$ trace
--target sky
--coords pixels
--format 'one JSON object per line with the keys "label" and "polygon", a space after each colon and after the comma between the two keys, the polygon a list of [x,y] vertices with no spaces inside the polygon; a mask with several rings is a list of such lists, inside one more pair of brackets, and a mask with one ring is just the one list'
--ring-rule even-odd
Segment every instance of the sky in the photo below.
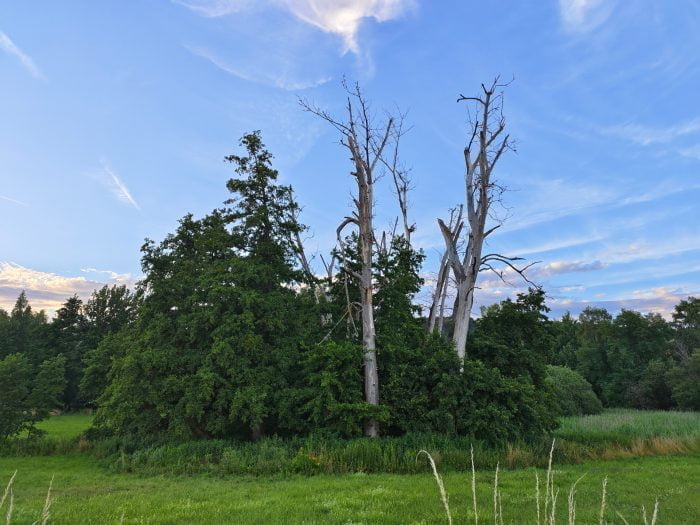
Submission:
{"label": "sky", "polygon": [[[504,93],[504,115],[518,149],[502,158],[493,176],[508,189],[498,215],[505,223],[489,240],[488,249],[538,262],[528,275],[546,290],[553,316],[589,306],[669,313],[679,300],[700,291],[700,3],[609,0],[439,0],[155,0],[150,2],[5,0],[0,6],[0,307],[9,310],[23,289],[34,308],[52,313],[73,293],[85,298],[105,283],[133,284],[141,277],[140,248],[146,238],[162,240],[186,213],[203,216],[228,198],[225,182],[234,174],[222,157],[239,152],[238,139],[246,132],[260,129],[284,184],[293,184],[309,231],[306,248],[315,259],[332,248],[336,227],[351,208],[352,183],[348,158],[333,128],[299,108],[300,96],[342,118],[345,98],[341,80],[359,81],[375,112],[404,110],[412,129],[404,139],[401,159],[412,170],[411,217],[417,224],[414,242],[428,256],[423,272],[429,284],[443,248],[437,221],[464,196],[462,152],[468,133],[466,106],[456,102],[459,94],[472,95],[497,75],[512,81]],[[484,274],[477,289],[476,305],[491,304],[525,289],[524,282]],[[388,178],[377,183],[376,225],[388,229],[399,210]],[[430,291],[427,287],[417,300],[427,302]]]}

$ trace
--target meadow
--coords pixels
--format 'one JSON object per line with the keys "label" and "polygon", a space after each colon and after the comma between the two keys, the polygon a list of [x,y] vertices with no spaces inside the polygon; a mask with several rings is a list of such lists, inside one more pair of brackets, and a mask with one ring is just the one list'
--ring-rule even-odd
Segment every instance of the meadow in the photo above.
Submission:
{"label": "meadow", "polygon": [[[115,467],[108,459],[78,450],[78,436],[90,423],[90,417],[83,415],[56,416],[42,423],[46,440],[75,444],[68,452],[48,455],[5,455],[0,458],[0,480],[8,480],[15,470],[13,524],[32,523],[40,517],[49,483],[53,475],[51,523],[121,523],[161,523],[446,523],[446,518],[436,485],[425,458],[412,458],[417,474],[360,473],[304,475],[288,473],[272,475],[236,475],[203,470],[195,474],[152,473],[145,469],[127,472]],[[556,518],[559,523],[567,523],[566,496],[571,485],[583,475],[576,488],[577,523],[598,522],[603,479],[608,478],[605,519],[609,523],[623,523],[621,515],[630,523],[643,523],[641,509],[645,505],[650,520],[656,497],[659,502],[659,523],[696,523],[700,510],[700,453],[697,448],[678,452],[671,448],[643,458],[629,450],[627,458],[589,461],[574,465],[563,465],[554,460],[554,484],[559,490]],[[700,438],[700,413],[664,413],[615,410],[596,416],[564,419],[558,434],[559,441],[576,436],[579,440],[600,443],[607,437],[610,450],[641,439],[691,442]],[[535,471],[544,485],[544,468],[504,468],[501,463],[499,481],[504,523],[536,523]],[[459,472],[444,469],[443,478],[454,523],[474,523],[469,463]],[[483,467],[475,472],[479,522],[492,524],[494,517],[493,497],[494,469]]]}

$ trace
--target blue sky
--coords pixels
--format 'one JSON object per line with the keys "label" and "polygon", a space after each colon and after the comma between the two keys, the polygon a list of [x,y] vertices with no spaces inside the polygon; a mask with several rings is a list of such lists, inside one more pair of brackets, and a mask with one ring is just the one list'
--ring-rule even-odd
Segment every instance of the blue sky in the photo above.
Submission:
{"label": "blue sky", "polygon": [[[139,249],[145,237],[161,240],[185,213],[205,214],[228,197],[224,185],[232,170],[221,159],[236,150],[240,135],[260,128],[284,182],[294,185],[312,235],[306,242],[310,253],[325,253],[333,243],[335,227],[350,207],[351,182],[347,158],[331,128],[298,108],[299,95],[341,116],[343,108],[342,76],[359,81],[376,109],[402,107],[413,129],[404,141],[403,161],[412,168],[411,216],[419,227],[414,240],[429,255],[425,270],[428,281],[443,247],[436,221],[463,196],[461,153],[466,136],[466,108],[456,103],[457,94],[472,94],[497,74],[515,79],[505,93],[505,115],[518,148],[499,163],[496,177],[509,188],[501,214],[509,219],[491,241],[493,250],[540,261],[530,276],[546,288],[554,312],[578,312],[588,304],[668,312],[679,299],[700,292],[700,3],[644,0],[440,1],[414,0],[168,0],[147,2],[45,2],[18,0],[0,3],[0,307],[9,308],[23,288],[34,306],[51,312],[73,292],[85,297],[101,283],[133,283],[140,275]],[[485,275],[476,299],[481,305],[497,301],[523,288],[515,279],[510,286]],[[384,227],[398,211],[387,179],[377,193],[377,223]]]}

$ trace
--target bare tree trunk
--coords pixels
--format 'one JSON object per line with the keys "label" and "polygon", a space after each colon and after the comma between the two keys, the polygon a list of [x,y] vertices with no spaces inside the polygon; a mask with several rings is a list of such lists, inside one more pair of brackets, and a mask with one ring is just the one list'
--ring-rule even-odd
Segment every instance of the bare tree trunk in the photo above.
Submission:
{"label": "bare tree trunk", "polygon": [[[373,277],[373,247],[376,242],[373,221],[375,169],[378,162],[389,168],[394,167],[395,184],[403,183],[404,192],[399,191],[399,198],[407,236],[410,232],[407,225],[405,196],[409,180],[402,175],[406,173],[398,168],[396,152],[392,163],[387,162],[382,156],[392,136],[397,144],[401,134],[400,126],[396,129],[393,117],[389,117],[384,125],[378,128],[373,122],[367,102],[361,92],[359,86],[355,84],[354,89],[348,89],[349,96],[347,105],[348,117],[347,121],[342,122],[335,119],[326,112],[300,100],[302,107],[327,121],[341,133],[341,144],[350,151],[354,169],[352,175],[356,180],[358,191],[354,199],[355,211],[351,216],[346,217],[337,229],[338,242],[341,246],[341,253],[344,252],[342,233],[346,226],[353,225],[358,228],[361,260],[361,269],[359,273],[349,268],[344,260],[344,273],[357,279],[360,290],[362,327],[362,343],[364,351],[364,393],[366,402],[375,406],[379,405],[379,383],[373,301],[374,290]],[[365,435],[376,438],[379,434],[379,425],[376,420],[368,419],[365,423]],[[348,303],[348,318],[353,316]]]}
{"label": "bare tree trunk", "polygon": [[442,257],[438,273],[432,302],[429,313],[428,328],[428,333],[433,333],[436,327],[436,323],[438,316],[441,312],[440,305],[444,306],[444,295],[446,291],[449,277],[449,268],[447,254],[445,253]]}
{"label": "bare tree trunk", "polygon": [[483,95],[478,97],[459,97],[458,101],[474,102],[476,120],[472,121],[470,137],[464,150],[467,223],[468,227],[466,247],[461,261],[458,252],[458,236],[440,218],[438,221],[446,247],[446,254],[455,277],[457,294],[453,313],[454,325],[453,342],[460,360],[464,359],[475,290],[479,272],[483,269],[493,271],[503,280],[503,272],[496,269],[494,265],[501,263],[527,280],[523,273],[531,264],[519,269],[513,264],[521,258],[509,257],[496,253],[482,254],[484,240],[500,226],[500,223],[486,231],[486,223],[493,203],[499,201],[503,188],[492,181],[493,169],[504,152],[513,147],[508,134],[501,138],[505,127],[505,120],[502,113],[502,93],[496,93],[497,88],[505,87],[496,80],[488,87],[482,84]]}

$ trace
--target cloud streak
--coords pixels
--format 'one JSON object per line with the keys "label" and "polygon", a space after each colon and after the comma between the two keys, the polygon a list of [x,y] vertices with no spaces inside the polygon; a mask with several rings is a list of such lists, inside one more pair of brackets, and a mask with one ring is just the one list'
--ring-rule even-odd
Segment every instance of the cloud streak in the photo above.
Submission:
{"label": "cloud streak", "polygon": [[29,73],[36,78],[44,80],[45,78],[43,74],[31,57],[24,52],[10,39],[8,35],[1,31],[0,32],[0,50],[1,50],[18,60]]}
{"label": "cloud streak", "polygon": [[331,80],[331,77],[324,77],[308,81],[297,81],[289,79],[282,75],[274,75],[267,73],[263,75],[247,72],[232,65],[205,48],[187,45],[184,47],[193,54],[208,61],[223,71],[236,77],[246,81],[266,85],[270,85],[284,90],[291,91],[301,90],[319,86],[326,83]]}
{"label": "cloud streak", "polygon": [[700,117],[680,124],[661,128],[652,127],[631,123],[608,127],[603,130],[604,134],[624,139],[644,146],[669,143],[684,136],[700,132]]}
{"label": "cloud streak", "polygon": [[8,201],[9,202],[20,205],[24,206],[28,206],[28,204],[22,201],[15,199],[2,195],[0,195],[0,200]]}
{"label": "cloud streak", "polygon": [[98,175],[101,182],[112,194],[117,200],[140,211],[140,207],[136,201],[128,188],[121,178],[110,168],[110,166],[103,162],[102,165],[102,169]]}

